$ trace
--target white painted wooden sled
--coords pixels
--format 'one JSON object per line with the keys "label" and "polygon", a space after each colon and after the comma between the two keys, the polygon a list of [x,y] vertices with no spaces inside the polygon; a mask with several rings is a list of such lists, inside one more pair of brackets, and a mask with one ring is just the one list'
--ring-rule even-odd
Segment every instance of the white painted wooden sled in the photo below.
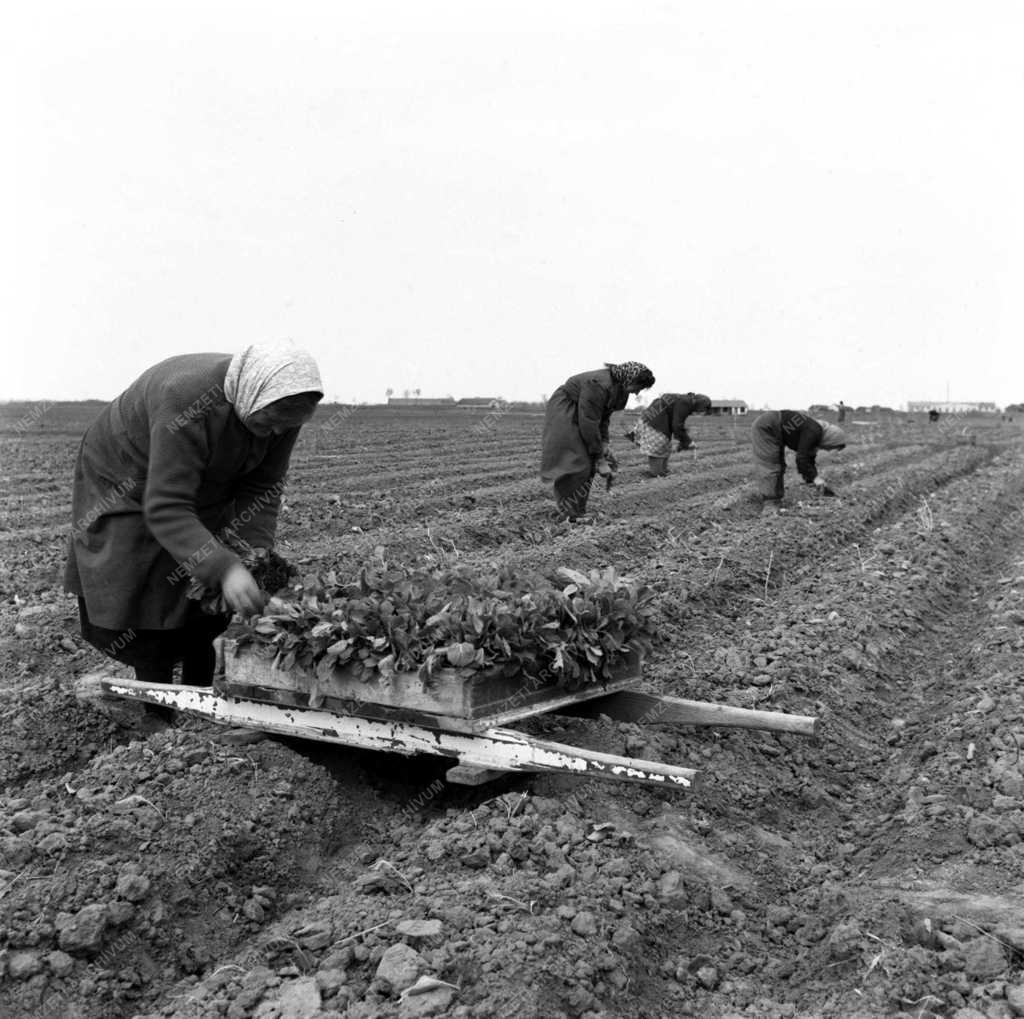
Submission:
{"label": "white painted wooden sled", "polygon": [[639,692],[635,688],[641,677],[641,661],[635,656],[625,661],[610,681],[576,691],[491,672],[447,669],[436,672],[428,689],[414,673],[398,673],[385,685],[363,682],[350,669],[336,668],[325,678],[296,667],[285,671],[254,648],[241,648],[231,639],[217,641],[218,667],[213,689],[153,684],[108,675],[99,677],[103,695],[123,700],[160,705],[199,715],[217,723],[297,737],[407,755],[432,754],[451,759],[448,781],[472,786],[510,772],[561,772],[591,778],[642,783],[685,790],[695,787],[699,774],[692,768],[610,754],[544,740],[507,727],[512,723],[543,714],[607,717],[616,721],[750,728],[812,736],[817,732],[817,718],[748,709]]}

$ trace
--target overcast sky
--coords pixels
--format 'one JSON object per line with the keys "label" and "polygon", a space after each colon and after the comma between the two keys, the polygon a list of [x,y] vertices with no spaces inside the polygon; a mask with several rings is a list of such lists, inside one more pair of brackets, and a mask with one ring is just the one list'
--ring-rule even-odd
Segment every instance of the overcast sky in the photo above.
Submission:
{"label": "overcast sky", "polygon": [[31,0],[0,16],[0,79],[7,145],[0,176],[5,226],[1,243],[5,359],[0,398],[112,398],[152,362],[186,351],[236,351],[252,342],[291,338],[318,356],[329,398],[382,401],[386,389],[538,400],[574,373],[624,359],[645,361],[658,376],[655,392],[696,390],[774,407],[838,401],[896,406],[917,398],[1024,401],[1024,6],[1018,3],[579,0],[267,3]]}

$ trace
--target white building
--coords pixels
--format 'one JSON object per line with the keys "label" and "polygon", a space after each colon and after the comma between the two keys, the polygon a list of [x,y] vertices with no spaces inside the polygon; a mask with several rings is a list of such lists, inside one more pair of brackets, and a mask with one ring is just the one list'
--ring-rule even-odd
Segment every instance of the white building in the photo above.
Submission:
{"label": "white building", "polygon": [[995,403],[989,402],[959,401],[907,401],[907,411],[911,413],[926,413],[931,410],[935,410],[943,414],[991,413],[998,413],[998,409]]}
{"label": "white building", "polygon": [[712,399],[710,413],[714,415],[741,415],[746,414],[748,410],[748,406],[745,401],[737,400],[718,400]]}

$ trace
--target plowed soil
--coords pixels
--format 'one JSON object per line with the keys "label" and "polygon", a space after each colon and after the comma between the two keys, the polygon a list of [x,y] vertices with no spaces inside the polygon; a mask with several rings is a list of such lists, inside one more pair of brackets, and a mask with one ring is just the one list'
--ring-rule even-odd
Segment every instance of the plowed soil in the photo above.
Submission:
{"label": "plowed soil", "polygon": [[104,662],[78,635],[74,601],[60,590],[75,450],[93,407],[6,408],[0,436],[0,1017],[351,1017],[602,1017],[1010,1017],[1024,1014],[1024,446],[1018,424],[997,419],[927,423],[898,416],[850,427],[852,445],[819,461],[840,498],[813,499],[790,468],[785,513],[763,519],[749,490],[749,420],[693,419],[698,455],[674,454],[668,478],[646,479],[620,419],[612,426],[622,471],[613,492],[595,491],[593,526],[558,524],[537,474],[539,415],[321,410],[298,444],[279,532],[279,551],[301,566],[352,576],[369,560],[422,564],[614,567],[658,589],[663,638],[644,666],[648,689],[693,698],[820,717],[820,737],[548,716],[522,727],[560,741],[696,767],[703,783],[691,793],[559,776],[510,778],[475,789],[445,785],[440,759],[395,757],[251,735],[248,741],[195,718],[165,725],[125,710],[111,715],[76,699],[76,679]]}

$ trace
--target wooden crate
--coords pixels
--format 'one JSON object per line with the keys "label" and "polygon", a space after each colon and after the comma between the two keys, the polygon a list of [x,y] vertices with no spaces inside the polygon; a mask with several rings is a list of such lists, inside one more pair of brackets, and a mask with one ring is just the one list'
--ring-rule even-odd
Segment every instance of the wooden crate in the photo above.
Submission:
{"label": "wooden crate", "polygon": [[224,637],[218,643],[218,658],[224,665],[214,684],[220,694],[282,705],[327,709],[343,714],[371,718],[409,721],[433,727],[475,732],[632,687],[640,680],[642,663],[636,652],[624,657],[609,682],[588,684],[582,689],[570,692],[553,684],[527,680],[520,676],[505,677],[498,669],[470,672],[447,668],[435,671],[428,688],[415,672],[395,674],[387,685],[358,678],[353,667],[336,667],[325,678],[298,667],[285,671],[274,667],[274,656],[251,644],[240,648],[235,641]]}

